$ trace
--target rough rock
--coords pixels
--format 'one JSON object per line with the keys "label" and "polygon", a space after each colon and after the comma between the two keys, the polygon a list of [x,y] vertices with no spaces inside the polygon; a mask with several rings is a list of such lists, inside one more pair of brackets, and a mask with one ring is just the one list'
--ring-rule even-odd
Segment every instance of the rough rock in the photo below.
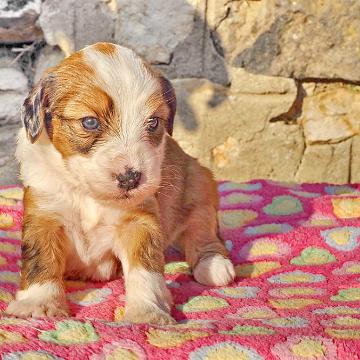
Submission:
{"label": "rough rock", "polygon": [[25,75],[19,70],[15,68],[7,67],[2,67],[0,70],[0,127],[3,123],[14,122],[19,122],[19,110],[22,103],[27,93],[28,89],[28,81]]}
{"label": "rough rock", "polygon": [[27,85],[28,81],[24,74],[18,70],[14,68],[6,67],[2,67],[4,68],[0,68],[0,91],[16,91],[22,93],[26,92],[27,90]]}
{"label": "rough rock", "polygon": [[231,87],[232,92],[239,92],[253,94],[292,94],[292,96],[296,96],[297,90],[297,86],[294,80],[289,78],[275,77],[259,75],[252,74],[241,68],[229,67],[229,72]]}
{"label": "rough rock", "polygon": [[20,116],[20,107],[22,103],[25,98],[25,94],[22,95],[17,93],[7,92],[4,93],[0,92],[0,127],[2,123],[15,122],[19,122]]}
{"label": "rough rock", "polygon": [[334,143],[342,141],[355,135],[360,133],[360,86],[336,84],[330,85],[318,85],[313,95],[304,98],[303,109],[301,120],[303,124],[306,140],[309,144],[320,143]]}
{"label": "rough rock", "polygon": [[16,136],[20,125],[8,125],[6,126],[1,126],[0,137],[0,186],[5,185],[9,185],[19,183],[18,174],[18,165],[15,159],[14,154],[16,142]]}
{"label": "rough rock", "polygon": [[171,55],[173,51],[179,43],[186,39],[193,29],[196,10],[190,2],[182,0],[163,1],[155,0],[118,0],[118,9],[119,13],[116,21],[115,42],[134,49],[145,57],[149,61],[153,63],[170,63]]}
{"label": "rough rock", "polygon": [[36,62],[35,67],[34,83],[35,83],[40,79],[42,75],[45,70],[56,65],[64,59],[64,53],[57,47],[45,46],[47,47],[43,48]]}
{"label": "rough rock", "polygon": [[199,0],[195,7],[196,10],[192,29],[185,39],[178,44],[172,51],[170,64],[162,65],[157,66],[170,78],[192,78],[190,77],[206,78],[213,82],[225,85],[229,84],[229,76],[227,66],[223,57],[220,56],[215,49],[207,23],[205,19],[206,9],[206,2],[203,0]]}
{"label": "rough rock", "polygon": [[356,183],[360,183],[360,135],[356,135],[352,140],[351,153],[351,182]]}
{"label": "rough rock", "polygon": [[243,67],[251,72],[287,77],[304,78],[338,78],[356,81],[360,81],[360,68],[359,47],[355,45],[360,43],[360,2],[356,0],[328,1],[317,1],[300,0],[296,1],[282,0],[251,1],[247,0],[232,1],[222,0],[209,0],[208,11],[209,24],[213,32],[214,42],[219,53],[224,56],[228,63],[236,66]]}
{"label": "rough rock", "polygon": [[352,139],[349,139],[337,144],[324,144],[318,145],[318,144],[307,146],[303,155],[302,160],[294,180],[301,182],[316,182],[323,181],[331,183],[346,183],[350,181],[350,154]]}
{"label": "rough rock", "polygon": [[267,2],[273,2],[273,0],[268,1],[248,1],[242,0],[238,1],[218,0],[208,0],[208,11],[207,20],[211,30],[214,43],[219,54],[225,57],[227,61],[231,64],[237,55],[246,49],[251,48],[261,34],[269,30],[276,17],[273,6],[265,4]]}
{"label": "rough rock", "polygon": [[0,0],[0,43],[5,44],[11,44],[29,42],[43,39],[43,33],[36,23],[40,13],[41,5],[41,0],[24,1],[8,0]]}
{"label": "rough rock", "polygon": [[[17,169],[11,155],[15,146],[13,134],[20,121],[18,110],[28,90],[28,84],[38,81],[44,70],[56,64],[75,50],[98,41],[113,41],[133,48],[172,79],[177,92],[178,108],[175,123],[174,135],[184,149],[214,171],[215,175],[220,179],[245,180],[261,177],[287,181],[360,182],[360,0],[323,1],[294,0],[87,0],[0,0],[0,43],[16,43],[17,51],[12,51],[11,46],[0,46],[0,163],[1,181],[13,182]],[[47,42],[46,47],[40,40],[44,35]],[[36,26],[37,21],[45,33]]]}
{"label": "rough rock", "polygon": [[60,1],[54,0],[45,0],[42,5],[42,11],[39,21],[44,33],[47,43],[54,46],[57,45],[67,55],[90,44],[100,41],[112,41],[114,29],[114,14],[111,7],[101,0],[89,0],[85,1],[65,0]]}
{"label": "rough rock", "polygon": [[10,67],[14,66],[14,63],[15,53],[13,52],[5,46],[0,46],[0,67]]}
{"label": "rough rock", "polygon": [[245,180],[255,177],[272,177],[284,180],[290,180],[294,177],[303,153],[304,141],[299,124],[286,124],[282,122],[271,122],[271,119],[287,112],[292,105],[296,97],[296,90],[287,94],[271,93],[267,95],[242,93],[220,86],[203,79],[184,79],[173,81],[178,100],[178,112],[175,122],[174,137],[189,154],[200,159],[203,164],[210,167],[218,178],[227,178],[235,180]]}

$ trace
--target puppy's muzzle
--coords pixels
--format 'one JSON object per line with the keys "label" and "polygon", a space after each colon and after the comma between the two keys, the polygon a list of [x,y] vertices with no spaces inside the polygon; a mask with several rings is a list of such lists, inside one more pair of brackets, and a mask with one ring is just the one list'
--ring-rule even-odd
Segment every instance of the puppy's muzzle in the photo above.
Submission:
{"label": "puppy's muzzle", "polygon": [[127,191],[137,188],[139,185],[141,177],[141,172],[137,171],[133,169],[127,169],[125,173],[126,174],[121,174],[117,176],[118,186],[118,187]]}

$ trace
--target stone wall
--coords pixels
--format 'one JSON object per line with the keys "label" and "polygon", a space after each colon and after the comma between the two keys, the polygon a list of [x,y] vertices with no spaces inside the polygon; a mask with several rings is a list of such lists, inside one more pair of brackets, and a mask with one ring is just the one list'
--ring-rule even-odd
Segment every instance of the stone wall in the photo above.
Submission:
{"label": "stone wall", "polygon": [[18,109],[27,91],[47,67],[54,65],[73,51],[96,41],[110,41],[134,48],[171,79],[177,92],[178,108],[174,136],[187,151],[213,170],[218,179],[247,180],[253,178],[270,178],[285,181],[310,182],[360,182],[360,2],[356,0],[333,0],[321,1],[299,0],[118,0],[0,0],[0,183],[14,183],[17,170],[12,155],[15,144],[15,133],[19,125]]}

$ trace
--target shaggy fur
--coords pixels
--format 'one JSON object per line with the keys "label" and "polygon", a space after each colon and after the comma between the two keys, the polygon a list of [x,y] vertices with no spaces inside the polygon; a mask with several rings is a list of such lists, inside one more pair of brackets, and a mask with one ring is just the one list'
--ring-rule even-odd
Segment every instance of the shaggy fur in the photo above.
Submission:
{"label": "shaggy fur", "polygon": [[[174,321],[170,315],[171,298],[164,281],[164,250],[172,243],[182,248],[197,280],[208,285],[226,285],[234,279],[234,270],[218,232],[217,215],[218,201],[217,188],[210,171],[198,164],[197,160],[185,154],[171,136],[176,104],[174,91],[169,81],[153,69],[130,49],[107,43],[98,43],[73,54],[56,67],[47,71],[24,102],[23,113],[24,128],[19,133],[17,157],[21,164],[21,174],[25,188],[24,206],[25,214],[22,242],[22,259],[21,288],[15,300],[7,307],[7,313],[20,316],[57,316],[67,312],[63,282],[65,278],[108,280],[118,276],[122,267],[126,285],[125,321],[169,324]],[[119,177],[125,180],[130,168],[141,176],[136,186],[125,188],[119,185]],[[98,125],[90,130],[84,124],[86,118]]]}

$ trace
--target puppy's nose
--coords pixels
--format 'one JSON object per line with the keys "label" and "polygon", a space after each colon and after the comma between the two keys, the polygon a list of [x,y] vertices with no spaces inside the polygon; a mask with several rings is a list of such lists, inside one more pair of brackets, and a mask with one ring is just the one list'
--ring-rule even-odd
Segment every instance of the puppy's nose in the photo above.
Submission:
{"label": "puppy's nose", "polygon": [[117,176],[118,185],[119,187],[128,191],[135,188],[139,185],[141,177],[141,172],[136,171],[132,169],[127,169],[125,173],[126,174],[121,174]]}

